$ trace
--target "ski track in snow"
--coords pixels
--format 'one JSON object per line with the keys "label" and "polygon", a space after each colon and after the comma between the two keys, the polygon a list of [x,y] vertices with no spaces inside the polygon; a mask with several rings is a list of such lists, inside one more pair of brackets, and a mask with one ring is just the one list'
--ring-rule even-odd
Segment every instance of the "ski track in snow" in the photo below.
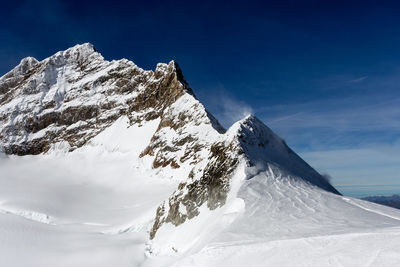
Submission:
{"label": "ski track in snow", "polygon": [[51,216],[39,212],[31,211],[24,211],[18,210],[6,209],[3,207],[0,208],[0,213],[6,214],[10,214],[22,217],[29,220],[46,224],[53,224],[54,219],[50,217]]}
{"label": "ski track in snow", "polygon": [[344,200],[349,203],[367,211],[378,214],[384,216],[385,216],[392,219],[399,220],[400,222],[400,217],[390,215],[380,211],[379,210],[365,207],[362,205],[358,203],[354,200],[348,199],[350,198],[343,197],[343,201]]}
{"label": "ski track in snow", "polygon": [[[1,207],[0,208],[0,213],[4,214],[8,214],[17,216],[36,222],[51,225],[80,225],[97,226],[102,227],[111,226],[107,224],[106,224],[90,222],[64,222],[46,214],[40,212],[28,210],[18,210],[9,208]],[[130,230],[131,232],[133,228],[133,227],[129,227],[122,232],[125,232]],[[118,231],[115,233],[118,233],[123,231]],[[142,228],[140,227],[136,227],[140,229]],[[137,231],[139,230],[133,230],[133,231]]]}

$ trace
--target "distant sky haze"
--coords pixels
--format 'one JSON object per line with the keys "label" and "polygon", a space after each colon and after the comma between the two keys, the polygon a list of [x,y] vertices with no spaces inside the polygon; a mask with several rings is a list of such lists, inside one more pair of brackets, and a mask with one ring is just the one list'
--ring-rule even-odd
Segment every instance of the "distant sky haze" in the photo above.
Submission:
{"label": "distant sky haze", "polygon": [[279,135],[312,166],[322,173],[330,174],[334,185],[342,186],[357,185],[400,185],[400,2],[396,1],[73,1],[5,1],[1,2],[0,31],[0,76],[16,66],[23,57],[32,56],[40,60],[79,43],[91,42],[107,60],[126,58],[145,69],[155,69],[156,64],[174,59],[180,64],[186,77],[197,96],[225,127],[250,113],[254,113]]}

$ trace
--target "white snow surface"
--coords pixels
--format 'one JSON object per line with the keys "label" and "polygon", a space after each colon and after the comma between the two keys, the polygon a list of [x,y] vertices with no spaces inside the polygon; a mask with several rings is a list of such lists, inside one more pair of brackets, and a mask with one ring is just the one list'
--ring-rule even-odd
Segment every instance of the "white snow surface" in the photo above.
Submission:
{"label": "white snow surface", "polygon": [[[286,173],[278,167],[269,167],[265,170],[241,164],[232,179],[232,189],[226,205],[210,212],[206,207],[201,207],[201,215],[178,227],[169,224],[161,230],[159,237],[168,239],[169,244],[162,248],[168,253],[147,253],[152,244],[148,239],[148,231],[158,205],[176,189],[178,181],[149,167],[145,159],[139,159],[137,155],[145,147],[158,125],[157,119],[141,126],[129,126],[126,116],[121,118],[92,140],[90,144],[70,153],[55,149],[45,155],[16,157],[3,155],[0,162],[0,266],[223,266],[399,266],[400,259],[400,212],[394,209],[330,193]],[[171,246],[175,249],[177,253],[171,253]]]}
{"label": "white snow surface", "polygon": [[198,252],[183,259],[172,266],[356,266],[398,266],[400,262],[400,255],[398,249],[400,242],[400,212],[396,210],[371,203],[346,197],[336,195],[283,176],[279,171],[270,169],[257,175],[251,179],[244,182],[239,191],[238,196],[245,201],[245,210],[239,217],[208,243]]}
{"label": "white snow surface", "polygon": [[128,127],[126,116],[122,117],[99,135],[88,145],[69,154],[55,149],[46,155],[18,157],[14,156],[2,157],[0,163],[0,266],[137,266],[145,260],[144,248],[148,238],[147,229],[154,216],[156,207],[176,189],[177,182],[170,179],[163,179],[153,170],[146,170],[136,156],[148,142],[158,125],[158,120],[152,121],[140,127],[134,126]]}
{"label": "white snow surface", "polygon": [[[52,143],[48,153],[32,156],[7,156],[0,153],[0,266],[38,266],[42,267],[69,266],[95,267],[213,266],[400,266],[400,211],[368,202],[334,194],[335,189],[297,155],[271,130],[252,115],[238,122],[225,132],[218,128],[203,106],[193,95],[185,93],[163,111],[163,118],[174,122],[178,117],[184,122],[180,128],[160,127],[160,118],[131,125],[127,116],[122,115],[83,146],[71,151],[70,143],[63,141]],[[0,128],[25,118],[20,111],[46,113],[46,103],[55,100],[53,110],[109,100],[119,106],[127,105],[127,101],[143,88],[139,87],[129,94],[104,96],[109,87],[98,87],[94,80],[114,69],[134,69],[143,76],[153,75],[151,71],[144,71],[128,60],[105,61],[89,43],[68,49],[40,62],[33,58],[26,58],[14,69],[0,80],[16,79],[38,64],[45,68],[36,74],[31,82],[25,84],[24,90],[33,91],[27,96],[21,95],[0,107],[0,114],[17,109]],[[210,150],[215,143],[231,144],[239,162],[230,180],[226,204],[211,211],[205,203],[198,209],[200,214],[178,226],[166,222],[159,228],[153,240],[149,240],[149,233],[154,222],[157,208],[171,197],[181,182],[189,183],[200,179],[211,155]],[[179,169],[171,166],[153,168],[154,155],[139,156],[152,141],[160,141],[165,147],[180,148],[167,150],[162,155],[179,163]],[[95,69],[96,77],[83,75],[74,67],[77,59],[86,59]],[[49,125],[45,130],[18,137],[31,140],[42,137],[56,125]],[[86,121],[77,121],[63,130],[84,128]],[[167,71],[168,64],[158,64],[157,72]],[[192,138],[194,142],[179,142],[185,138]],[[179,205],[179,212],[185,215],[186,209]],[[64,97],[69,94],[72,98],[65,104]],[[73,87],[65,78],[76,81]],[[74,89],[85,88],[90,85],[83,93]],[[10,135],[10,142],[19,141]],[[186,151],[190,157],[183,161]],[[112,109],[106,116],[114,115]],[[241,155],[236,148],[243,148]],[[193,177],[187,178],[192,171]]]}

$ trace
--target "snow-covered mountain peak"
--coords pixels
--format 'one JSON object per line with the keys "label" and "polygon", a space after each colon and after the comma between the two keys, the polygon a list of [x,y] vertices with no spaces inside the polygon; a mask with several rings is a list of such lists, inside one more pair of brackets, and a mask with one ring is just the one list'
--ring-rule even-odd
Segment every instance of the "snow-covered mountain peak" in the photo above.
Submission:
{"label": "snow-covered mountain peak", "polygon": [[339,192],[329,184],[323,176],[322,176],[297,155],[286,143],[284,140],[277,135],[259,119],[255,115],[251,114],[234,124],[228,129],[227,134],[228,138],[236,140],[239,144],[240,149],[248,161],[249,166],[257,166],[260,168],[265,170],[272,166],[277,166],[283,170],[289,175],[308,182],[312,184],[334,193],[339,194]]}
{"label": "snow-covered mountain peak", "polygon": [[[177,62],[159,63],[154,71],[143,70],[127,59],[106,61],[92,44],[86,43],[59,52],[39,62],[32,58],[26,58],[13,70],[0,79],[0,149],[9,154],[23,155],[48,153],[61,149],[74,154],[92,150],[129,154],[139,170],[179,182],[179,186],[157,209],[150,231],[150,236],[156,247],[165,244],[164,235],[172,225],[178,232],[195,221],[225,209],[234,198],[243,179],[253,179],[248,170],[254,166],[263,166],[260,170],[277,169],[291,177],[335,193],[339,193],[326,180],[291,150],[286,143],[254,115],[249,115],[234,124],[226,131],[198,100],[186,80]],[[118,140],[123,134],[132,133],[132,138],[125,136],[123,142]]]}
{"label": "snow-covered mountain peak", "polygon": [[27,73],[39,63],[39,62],[36,58],[32,57],[25,57],[27,58],[23,58],[20,63],[15,69],[19,74],[25,74]]}
{"label": "snow-covered mountain peak", "polygon": [[180,82],[184,87],[184,89],[188,91],[188,93],[193,94],[192,90],[190,88],[188,83],[184,77],[181,69],[179,65],[175,60],[171,60],[168,64],[164,63],[158,63],[155,72],[156,77],[168,74],[172,74],[176,76],[176,80]]}
{"label": "snow-covered mountain peak", "polygon": [[97,50],[93,44],[88,42],[80,44],[78,44],[72,47],[67,49],[66,51],[79,51],[81,53],[90,53],[97,52]]}
{"label": "snow-covered mountain peak", "polygon": [[74,65],[79,67],[83,70],[85,66],[89,62],[97,62],[98,64],[104,61],[104,59],[101,54],[97,52],[97,51],[93,45],[89,43],[85,43],[83,44],[79,44],[67,49],[67,50],[57,52],[57,53],[50,57],[42,61],[46,64],[52,65],[58,67],[69,64]]}
{"label": "snow-covered mountain peak", "polygon": [[88,57],[92,54],[97,53],[97,55],[101,55],[97,51],[93,44],[89,43],[84,43],[82,44],[78,44],[64,51],[60,51],[55,54],[54,56],[63,55],[66,57],[75,55],[81,57],[81,58]]}
{"label": "snow-covered mountain peak", "polygon": [[57,53],[39,62],[31,58],[24,59],[19,66],[0,78],[0,119],[2,123],[0,127],[1,145],[7,153],[23,155],[28,154],[36,154],[48,151],[53,144],[59,142],[68,142],[72,151],[83,145],[121,116],[127,115],[132,123],[151,120],[158,118],[180,97],[187,93],[193,94],[177,63],[173,60],[168,64],[158,64],[155,71],[146,71],[138,67],[131,61],[124,59],[109,62],[104,60],[91,43],[85,43]]}
{"label": "snow-covered mountain peak", "polygon": [[[283,255],[299,255],[295,260],[289,259],[288,267],[301,263],[306,266],[361,265],[348,248],[354,247],[374,256],[363,265],[396,266],[399,261],[375,262],[379,254],[390,259],[400,244],[397,229],[386,231],[391,227],[400,227],[400,213],[340,195],[327,180],[299,157],[284,141],[254,115],[247,116],[225,130],[196,97],[175,61],[158,64],[154,71],[143,70],[127,59],[107,61],[88,42],[59,52],[41,61],[29,57],[0,79],[0,181],[1,185],[0,222],[2,239],[6,240],[1,249],[0,266],[25,266],[35,264],[43,266],[133,266],[245,266],[281,265]],[[318,255],[327,264],[318,264],[303,253]],[[1,153],[31,156],[21,157]],[[24,257],[20,257],[20,251],[26,251]]]}
{"label": "snow-covered mountain peak", "polygon": [[38,66],[39,62],[38,60],[33,57],[24,57],[17,66],[0,78],[0,93],[4,93],[12,86],[20,80],[22,79],[28,74],[36,67]]}
{"label": "snow-covered mountain peak", "polygon": [[242,119],[238,121],[239,124],[245,126],[245,127],[254,128],[265,128],[266,126],[264,123],[253,114],[249,114]]}
{"label": "snow-covered mountain peak", "polygon": [[244,132],[250,132],[254,135],[260,136],[260,137],[265,135],[265,134],[269,135],[265,137],[274,136],[274,138],[276,138],[281,139],[273,133],[266,125],[253,114],[249,114],[242,119],[234,123],[228,130],[228,135],[239,136]]}
{"label": "snow-covered mountain peak", "polygon": [[237,122],[237,136],[241,143],[246,145],[246,147],[253,146],[261,148],[269,147],[269,148],[274,150],[275,153],[284,151],[289,152],[288,149],[289,149],[283,139],[276,135],[273,131],[254,115],[248,115],[243,119]]}

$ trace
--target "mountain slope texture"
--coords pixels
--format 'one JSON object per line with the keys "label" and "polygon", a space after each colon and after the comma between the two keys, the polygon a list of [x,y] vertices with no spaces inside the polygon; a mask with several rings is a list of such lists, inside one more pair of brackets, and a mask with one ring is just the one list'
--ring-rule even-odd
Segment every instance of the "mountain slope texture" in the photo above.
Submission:
{"label": "mountain slope texture", "polygon": [[25,58],[12,70],[0,78],[0,257],[0,265],[11,266],[279,266],[395,266],[400,264],[400,211],[364,201],[342,196],[328,181],[304,161],[276,134],[253,115],[246,116],[226,130],[199,102],[175,61],[158,65],[154,71],[143,70],[127,59],[108,61],[89,43],[69,48],[41,61],[31,57]]}

